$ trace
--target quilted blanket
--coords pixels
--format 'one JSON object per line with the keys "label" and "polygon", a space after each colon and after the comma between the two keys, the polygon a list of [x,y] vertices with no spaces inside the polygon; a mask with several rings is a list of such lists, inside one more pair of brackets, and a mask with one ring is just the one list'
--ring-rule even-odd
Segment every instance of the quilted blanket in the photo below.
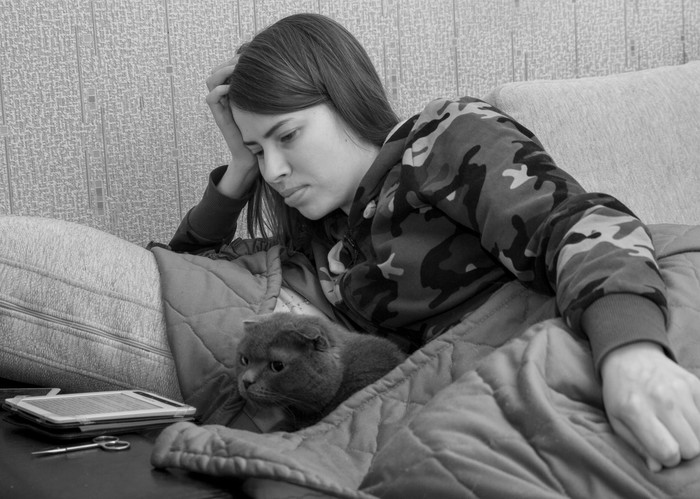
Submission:
{"label": "quilted blanket", "polygon": [[[612,432],[602,407],[602,395],[586,341],[573,335],[556,315],[554,300],[511,282],[456,327],[426,345],[381,380],[357,393],[316,426],[294,433],[257,434],[220,425],[177,424],[163,431],[151,459],[156,467],[176,467],[207,474],[247,480],[249,493],[261,497],[335,497],[358,498],[385,497],[495,498],[616,497],[625,498],[700,497],[700,459],[684,462],[677,467],[652,474],[638,455]],[[663,275],[669,288],[670,313],[669,334],[680,364],[700,375],[700,227],[663,225],[652,228]]]}

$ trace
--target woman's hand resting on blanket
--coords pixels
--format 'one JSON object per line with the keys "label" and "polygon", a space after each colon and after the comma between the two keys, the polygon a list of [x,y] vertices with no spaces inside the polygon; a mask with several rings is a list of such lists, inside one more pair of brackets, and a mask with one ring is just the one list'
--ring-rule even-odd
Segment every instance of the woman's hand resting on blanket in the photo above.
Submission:
{"label": "woman's hand resting on blanket", "polygon": [[658,471],[665,467],[674,467],[684,459],[692,459],[700,455],[700,379],[667,357],[658,345],[648,342],[639,342],[614,349],[603,360],[601,368],[604,404],[610,422],[615,432],[636,449],[646,458],[649,469]]}

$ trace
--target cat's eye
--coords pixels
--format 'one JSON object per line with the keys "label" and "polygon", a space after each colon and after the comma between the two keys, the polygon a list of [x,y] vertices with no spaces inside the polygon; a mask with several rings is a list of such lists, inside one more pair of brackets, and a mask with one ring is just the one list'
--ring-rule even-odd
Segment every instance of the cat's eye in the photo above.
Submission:
{"label": "cat's eye", "polygon": [[244,355],[240,355],[239,359],[242,366],[247,366],[249,361],[248,360]]}
{"label": "cat's eye", "polygon": [[279,361],[271,361],[269,365],[270,369],[274,372],[277,373],[283,370],[285,366],[283,362]]}

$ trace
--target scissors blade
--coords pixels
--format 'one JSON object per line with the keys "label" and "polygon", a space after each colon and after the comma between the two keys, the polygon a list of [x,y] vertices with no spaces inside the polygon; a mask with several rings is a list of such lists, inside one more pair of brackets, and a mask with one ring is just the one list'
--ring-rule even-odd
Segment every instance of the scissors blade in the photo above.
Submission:
{"label": "scissors blade", "polygon": [[99,446],[99,444],[93,443],[92,444],[78,445],[77,446],[61,447],[32,452],[31,455],[46,455],[66,453],[69,452],[86,449],[95,448]]}
{"label": "scissors blade", "polygon": [[40,451],[36,451],[31,453],[33,455],[45,455],[58,454],[68,452],[68,449],[64,447],[65,448],[56,448],[48,449]]}

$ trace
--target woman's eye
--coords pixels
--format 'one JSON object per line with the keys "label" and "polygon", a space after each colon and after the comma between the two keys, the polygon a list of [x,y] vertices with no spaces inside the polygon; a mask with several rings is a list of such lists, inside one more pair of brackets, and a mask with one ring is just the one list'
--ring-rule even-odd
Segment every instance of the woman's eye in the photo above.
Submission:
{"label": "woman's eye", "polygon": [[293,130],[288,133],[282,136],[281,135],[280,141],[284,143],[293,140],[297,133],[297,130]]}
{"label": "woman's eye", "polygon": [[285,366],[283,362],[279,361],[271,361],[269,365],[270,369],[274,372],[277,373],[283,370]]}
{"label": "woman's eye", "polygon": [[246,356],[240,355],[240,358],[239,358],[241,365],[246,366],[247,366],[249,361],[248,360]]}

